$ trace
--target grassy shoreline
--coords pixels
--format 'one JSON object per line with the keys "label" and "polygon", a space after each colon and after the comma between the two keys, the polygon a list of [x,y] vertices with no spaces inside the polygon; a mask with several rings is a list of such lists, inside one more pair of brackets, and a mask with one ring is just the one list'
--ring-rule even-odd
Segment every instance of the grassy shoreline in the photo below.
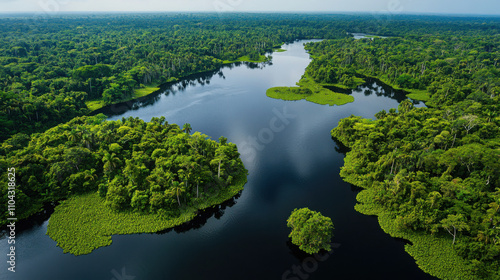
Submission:
{"label": "grassy shoreline", "polygon": [[[376,216],[380,226],[384,232],[395,238],[400,238],[411,242],[405,245],[405,250],[409,255],[413,257],[418,267],[424,272],[441,279],[462,279],[467,280],[478,279],[468,262],[458,255],[458,253],[454,250],[451,237],[444,234],[438,234],[432,235],[428,233],[420,231],[402,230],[397,227],[397,217],[391,212],[384,209],[381,205],[376,203],[377,199],[377,194],[375,189],[369,187],[370,183],[365,177],[352,174],[348,174],[341,171],[341,177],[346,182],[362,188],[356,197],[358,202],[355,206],[356,211],[365,215]],[[351,152],[349,151],[344,159],[344,168],[355,161]]]}
{"label": "grassy shoreline", "polygon": [[289,101],[295,101],[304,99],[311,102],[323,105],[342,105],[355,101],[352,96],[340,93],[334,92],[324,87],[320,84],[316,82],[306,74],[305,74],[297,84],[299,87],[276,87],[270,88],[266,91],[266,95],[271,98]]}
{"label": "grassy shoreline", "polygon": [[244,56],[240,57],[237,59],[232,61],[228,60],[224,60],[223,63],[224,64],[229,64],[239,62],[244,62],[259,63],[267,61],[269,59],[264,55],[260,55],[259,58],[259,60],[252,60],[248,57],[250,56]]}
{"label": "grassy shoreline", "polygon": [[[118,101],[117,103],[122,102],[126,102],[132,100],[148,95],[160,89],[160,84],[152,84],[154,85],[149,85],[142,88],[136,89],[135,88],[134,92],[131,97]],[[89,110],[94,111],[102,108],[111,104],[107,104],[101,99],[97,100],[87,101],[85,103],[87,106]]]}
{"label": "grassy shoreline", "polygon": [[51,215],[47,229],[47,234],[62,248],[64,253],[70,253],[77,256],[87,254],[98,248],[111,245],[112,241],[112,235],[123,234],[152,233],[175,227],[194,219],[199,211],[222,203],[230,199],[243,190],[247,180],[247,171],[245,170],[234,180],[234,184],[220,191],[217,197],[199,198],[195,206],[183,207],[179,216],[173,217],[165,217],[158,214],[144,214],[136,212],[116,212],[105,205],[105,199],[100,197],[97,193],[92,193],[73,197],[66,200],[56,207],[54,213]]}
{"label": "grassy shoreline", "polygon": [[[441,235],[433,235],[423,232],[406,231],[400,230],[396,227],[396,219],[392,216],[390,212],[386,211],[379,205],[375,203],[375,193],[370,189],[363,189],[357,196],[358,204],[355,205],[355,210],[365,215],[377,216],[379,224],[384,232],[395,238],[400,238],[412,242],[405,245],[405,251],[414,258],[418,267],[426,273],[441,279],[463,279],[472,280],[477,278],[469,267],[466,261],[457,254],[452,245],[452,239],[447,236]],[[345,182],[350,181],[344,177]]]}

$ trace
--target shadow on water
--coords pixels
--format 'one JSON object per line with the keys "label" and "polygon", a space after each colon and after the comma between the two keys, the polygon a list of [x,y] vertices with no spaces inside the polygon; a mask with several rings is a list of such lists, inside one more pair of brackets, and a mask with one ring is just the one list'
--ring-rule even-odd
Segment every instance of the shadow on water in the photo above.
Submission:
{"label": "shadow on water", "polygon": [[334,142],[336,144],[335,151],[344,155],[345,156],[347,152],[348,152],[351,150],[340,141],[334,137],[332,136],[331,138]]}
{"label": "shadow on water", "polygon": [[[330,137],[334,142],[336,144],[335,151],[344,155],[344,158],[348,152],[351,150],[346,146],[341,142],[341,141],[334,137]],[[351,184],[350,183],[350,188],[352,192],[356,195],[364,189],[355,185]],[[402,238],[394,237],[392,237],[396,240],[404,244],[412,245],[414,244],[410,241]],[[300,251],[301,252],[296,245],[286,243],[292,251],[294,245],[296,247],[295,249]],[[372,218],[376,220],[378,219],[378,217],[374,215],[368,215]],[[299,255],[295,255],[298,253],[293,252],[294,256],[301,256]]]}
{"label": "shadow on water", "polygon": [[183,233],[194,229],[198,229],[205,225],[211,217],[215,217],[216,219],[220,219],[224,214],[226,209],[231,207],[235,205],[237,200],[241,195],[242,191],[240,192],[228,200],[218,205],[207,208],[203,210],[198,211],[198,213],[196,217],[190,221],[189,221],[178,226],[154,233],[160,235],[168,233],[173,230],[177,233]]}
{"label": "shadow on water", "polygon": [[[21,220],[16,222],[15,226],[16,230],[16,234],[20,234],[26,231],[42,226],[50,217],[59,203],[50,204],[46,204],[43,206],[43,210],[33,215],[26,219]],[[5,227],[0,231],[0,238],[5,237],[8,233]]]}
{"label": "shadow on water", "polygon": [[[323,86],[326,88],[331,90],[335,92],[346,94],[352,94],[355,92],[362,92],[365,96],[369,96],[374,94],[380,97],[387,97],[391,99],[395,100],[399,103],[408,98],[406,95],[409,93],[403,90],[399,90],[395,89],[379,80],[375,78],[367,77],[362,77],[366,82],[359,86],[354,89],[345,89],[333,86]],[[420,101],[416,100],[412,100],[413,104],[416,105],[420,104]]]}
{"label": "shadow on water", "polygon": [[[306,261],[307,259],[316,254],[311,254],[309,254],[303,251],[296,245],[291,242],[291,238],[289,238],[286,242],[286,244],[290,251],[289,252],[291,255],[295,257],[298,261],[302,263]],[[336,243],[331,243],[331,248],[333,249],[329,252],[323,249],[320,250],[317,254],[320,255],[327,255],[337,248],[338,248],[340,244]]]}

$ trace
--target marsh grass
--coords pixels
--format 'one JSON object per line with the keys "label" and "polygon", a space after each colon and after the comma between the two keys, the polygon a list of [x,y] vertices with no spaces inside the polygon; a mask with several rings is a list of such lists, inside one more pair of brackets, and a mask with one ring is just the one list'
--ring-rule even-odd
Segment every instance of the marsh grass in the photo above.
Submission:
{"label": "marsh grass", "polygon": [[242,190],[247,180],[246,170],[234,180],[234,184],[217,192],[217,196],[201,198],[196,201],[190,206],[181,208],[179,213],[173,217],[159,214],[145,214],[131,211],[119,212],[113,210],[105,205],[105,199],[100,197],[97,193],[92,193],[73,197],[64,201],[56,207],[54,212],[50,218],[46,233],[62,248],[64,253],[70,253],[76,255],[90,254],[93,250],[112,244],[112,235],[120,234],[153,233],[177,226],[196,218],[198,210],[202,210],[222,203],[232,198]]}
{"label": "marsh grass", "polygon": [[[411,255],[415,260],[419,268],[431,275],[443,279],[462,279],[467,280],[478,279],[468,262],[458,255],[452,244],[452,239],[448,236],[441,234],[432,235],[421,231],[400,230],[396,225],[396,217],[390,212],[386,210],[380,205],[376,203],[376,190],[371,188],[367,188],[359,192],[356,198],[358,202],[355,206],[355,210],[363,214],[377,216],[379,224],[384,231],[392,237],[397,238],[401,238],[410,242],[405,245],[405,251]],[[366,181],[358,176],[344,173],[343,176],[344,181],[359,186],[366,186]],[[349,163],[349,152],[346,158],[346,163]]]}

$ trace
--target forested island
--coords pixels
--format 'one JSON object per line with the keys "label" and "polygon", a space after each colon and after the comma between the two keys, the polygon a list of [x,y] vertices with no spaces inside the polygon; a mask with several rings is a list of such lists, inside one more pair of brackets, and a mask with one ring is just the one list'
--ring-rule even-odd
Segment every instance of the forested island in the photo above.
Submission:
{"label": "forested island", "polygon": [[[236,145],[221,136],[217,142],[199,132],[192,133],[191,125],[170,124],[164,116],[147,121],[132,117],[110,122],[105,115],[89,116],[98,108],[149,94],[165,83],[173,83],[193,74],[214,70],[234,62],[273,62],[268,54],[297,39],[324,39],[304,46],[312,60],[296,87],[278,87],[267,90],[268,97],[287,100],[307,100],[318,104],[341,105],[355,101],[346,91],[361,87],[369,77],[406,92],[410,99],[425,101],[427,108],[415,108],[410,100],[402,101],[398,108],[380,112],[370,119],[353,116],[341,120],[331,132],[332,139],[349,150],[340,174],[347,182],[362,188],[355,208],[361,213],[378,216],[381,227],[392,236],[411,241],[404,247],[424,272],[443,279],[498,279],[500,263],[500,104],[500,21],[495,18],[468,17],[398,16],[383,24],[367,15],[291,14],[229,14],[222,19],[216,14],[128,14],[66,15],[49,18],[50,24],[28,25],[22,15],[0,18],[0,168],[16,168],[16,217],[22,221],[46,209],[55,207],[47,232],[65,251],[79,256],[111,243],[111,235],[160,231],[192,220],[202,210],[226,201],[241,192],[248,177]],[[9,200],[8,187],[5,183],[0,189],[4,202]],[[376,34],[369,38],[355,40],[352,33]],[[8,211],[1,211],[2,224],[7,223]]]}

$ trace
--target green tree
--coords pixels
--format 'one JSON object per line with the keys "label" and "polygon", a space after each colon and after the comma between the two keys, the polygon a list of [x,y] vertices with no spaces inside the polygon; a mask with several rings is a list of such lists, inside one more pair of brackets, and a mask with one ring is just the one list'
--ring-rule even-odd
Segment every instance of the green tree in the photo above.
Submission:
{"label": "green tree", "polygon": [[183,130],[186,134],[190,134],[190,133],[192,130],[192,128],[190,124],[189,123],[185,123],[183,126]]}
{"label": "green tree", "polygon": [[176,181],[175,180],[172,184],[171,190],[171,194],[172,194],[176,195],[177,199],[177,200],[179,207],[181,206],[180,197],[186,190],[184,186],[178,182]]}
{"label": "green tree", "polygon": [[453,236],[453,243],[451,244],[454,244],[456,239],[457,231],[460,232],[464,230],[469,230],[470,228],[462,214],[456,214],[458,215],[449,214],[445,219],[441,220],[441,226],[448,231],[449,234]]}
{"label": "green tree", "polygon": [[291,228],[292,230],[289,236],[291,239],[293,244],[297,245],[303,251],[310,254],[318,253],[322,249],[329,251],[331,248],[330,243],[333,236],[332,230],[334,229],[331,219],[322,215],[319,212],[313,211],[307,208],[303,208],[299,209],[295,209],[291,214],[287,221],[287,226]]}

